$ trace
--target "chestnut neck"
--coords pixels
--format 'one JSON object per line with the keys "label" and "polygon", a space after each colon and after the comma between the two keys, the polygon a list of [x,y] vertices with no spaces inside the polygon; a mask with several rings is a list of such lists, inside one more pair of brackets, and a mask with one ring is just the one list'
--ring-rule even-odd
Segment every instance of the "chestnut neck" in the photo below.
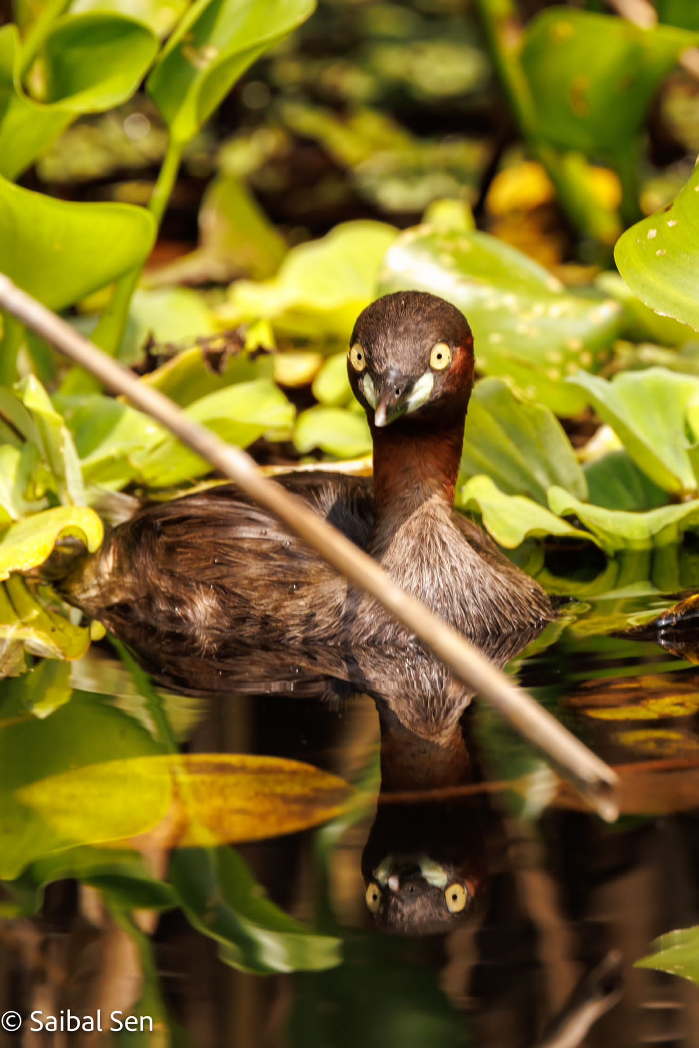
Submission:
{"label": "chestnut neck", "polygon": [[461,458],[466,409],[465,403],[462,408],[452,411],[437,424],[403,418],[386,427],[376,428],[370,422],[373,438],[373,477],[376,525],[378,530],[395,527],[426,503],[451,508]]}

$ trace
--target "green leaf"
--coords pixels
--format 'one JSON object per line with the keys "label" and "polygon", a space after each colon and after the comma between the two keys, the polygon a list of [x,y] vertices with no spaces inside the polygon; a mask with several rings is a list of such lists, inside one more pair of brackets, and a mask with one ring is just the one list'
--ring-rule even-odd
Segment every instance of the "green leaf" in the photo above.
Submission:
{"label": "green leaf", "polygon": [[621,337],[637,342],[652,342],[662,346],[680,347],[696,338],[696,333],[688,326],[666,316],[661,316],[643,303],[630,289],[617,273],[603,272],[596,278],[595,283],[603,292],[618,301],[625,311],[624,327],[620,333]]}
{"label": "green leaf", "polygon": [[[208,394],[230,385],[265,378],[271,378],[273,373],[273,358],[271,354],[252,355],[248,350],[233,346],[231,354],[226,356],[226,337],[221,336],[223,354],[220,364],[214,367],[215,355],[220,348],[215,339],[204,348],[198,346],[183,350],[159,367],[142,378],[142,382],[163,392],[181,406],[186,406]],[[214,353],[214,361],[208,356],[209,352]]]}
{"label": "green leaf", "polygon": [[326,407],[318,405],[301,413],[297,420],[293,438],[295,447],[303,455],[317,448],[339,458],[351,458],[366,454],[370,451],[372,446],[371,435],[365,417],[341,408]]}
{"label": "green leaf", "polygon": [[477,366],[487,374],[510,378],[520,389],[561,415],[577,414],[584,408],[584,397],[565,382],[565,377],[583,368],[594,369],[608,357],[618,326],[622,310],[611,300],[583,298],[565,292],[557,280],[536,263],[512,247],[485,233],[435,229],[427,224],[404,232],[387,252],[381,278],[382,292],[412,289],[425,290],[445,298],[462,310],[472,326],[475,338]]}
{"label": "green leaf", "polygon": [[699,925],[687,928],[675,930],[660,937],[654,943],[655,952],[635,962],[636,967],[660,970],[679,976],[699,984]]}
{"label": "green leaf", "polygon": [[5,579],[13,572],[25,572],[41,564],[48,558],[59,539],[68,536],[77,537],[92,553],[102,542],[103,530],[100,519],[94,511],[85,507],[72,506],[49,509],[13,523],[0,536],[0,580]]}
{"label": "green leaf", "polygon": [[10,674],[22,669],[23,660],[19,660],[18,653],[24,650],[49,659],[77,659],[84,656],[90,644],[90,634],[88,629],[74,625],[59,611],[49,606],[48,600],[42,600],[31,590],[20,576],[14,574],[0,588],[0,665],[4,673]]}
{"label": "green leaf", "polygon": [[20,679],[5,682],[3,686],[3,700],[11,705],[16,700],[18,708],[31,712],[34,717],[45,718],[71,699],[72,691],[70,676],[69,662],[46,658],[35,664],[29,672]]}
{"label": "green leaf", "polygon": [[46,507],[46,499],[32,498],[31,481],[38,457],[38,448],[32,444],[24,444],[21,449],[9,444],[1,444],[0,449],[0,527],[31,513]]}
{"label": "green leaf", "polygon": [[334,967],[340,963],[339,940],[332,936],[312,934],[304,925],[285,914],[263,894],[241,857],[229,847],[206,851],[189,849],[176,852],[171,863],[171,879],[184,912],[195,929],[219,943],[219,956],[226,963],[243,971],[264,973],[306,970],[316,971]]}
{"label": "green leaf", "polygon": [[699,331],[699,301],[696,294],[696,274],[699,263],[699,167],[694,172],[669,209],[655,214],[635,224],[620,237],[615,248],[615,259],[620,272],[632,292],[657,313],[670,317]]}
{"label": "green leaf", "polygon": [[221,312],[232,324],[266,318],[274,321],[275,328],[290,334],[309,334],[316,338],[321,333],[347,340],[358,314],[375,296],[379,268],[386,252],[395,239],[397,233],[393,227],[375,221],[361,220],[340,224],[321,239],[299,245],[288,252],[274,280],[258,283],[239,281],[231,287],[230,304]]}
{"label": "green leaf", "polygon": [[626,451],[611,451],[599,459],[586,465],[584,471],[589,493],[589,501],[594,504],[612,510],[644,510],[656,508],[665,504],[667,500],[665,492],[637,467]]}
{"label": "green leaf", "polygon": [[470,402],[460,472],[462,480],[483,472],[492,478],[503,493],[526,495],[545,505],[547,489],[553,485],[561,485],[584,499],[587,494],[585,479],[569,441],[560,424],[548,408],[522,399],[501,379],[486,379],[476,384]]}
{"label": "green leaf", "polygon": [[46,94],[42,103],[34,101],[22,89],[20,71],[20,47],[15,27],[9,25],[0,31],[0,112],[4,95],[6,99],[5,111],[0,122],[0,173],[10,178],[16,177],[49,146],[77,115],[90,112],[100,112],[120,104],[133,94],[154,59],[157,49],[156,38],[147,26],[131,18],[101,11],[83,14],[71,14],[56,22],[46,40],[42,57]]}
{"label": "green leaf", "polygon": [[[31,427],[26,434],[27,438],[35,448],[50,472],[52,485],[61,501],[83,506],[85,499],[83,483],[78,455],[70,433],[62,417],[54,408],[46,391],[36,378],[31,374],[17,384],[17,398],[28,411],[31,421]],[[14,395],[0,388],[0,413],[10,409],[8,399]]]}
{"label": "green leaf", "polygon": [[325,362],[316,376],[312,385],[312,392],[320,404],[331,407],[337,407],[353,401],[353,394],[349,382],[347,371],[347,355],[344,351],[330,356]]}
{"label": "green leaf", "polygon": [[606,150],[614,151],[634,137],[643,125],[648,107],[657,87],[674,66],[681,51],[697,42],[694,34],[663,26],[646,31],[619,17],[569,9],[560,6],[543,12],[529,24],[521,57],[533,101],[536,134],[556,146],[596,154]]}
{"label": "green leaf", "polygon": [[574,516],[594,535],[600,546],[609,554],[624,549],[644,549],[670,545],[680,542],[684,532],[699,523],[699,500],[695,499],[679,505],[671,505],[643,512],[631,512],[612,510],[582,502],[560,488],[553,487],[549,492],[549,504],[552,511],[562,516]]}
{"label": "green leaf", "polygon": [[84,846],[45,857],[31,864],[19,879],[7,885],[11,893],[21,901],[16,915],[31,916],[41,908],[45,887],[59,880],[73,879],[100,889],[108,894],[110,899],[129,909],[142,908],[164,910],[176,906],[176,896],[170,885],[153,877],[148,873],[142,856],[134,851],[106,848],[102,849]]}
{"label": "green leaf", "polygon": [[131,365],[142,360],[147,341],[151,336],[157,343],[182,342],[215,334],[218,330],[213,314],[202,294],[189,288],[165,288],[154,290],[139,289],[135,292],[130,305],[127,329],[119,350],[119,357],[124,363]]}
{"label": "green leaf", "polygon": [[187,0],[74,0],[71,4],[71,12],[75,14],[90,11],[110,11],[135,18],[149,26],[154,33],[161,37],[169,33],[178,19],[188,6]]}
{"label": "green leaf", "polygon": [[134,719],[96,695],[75,692],[72,699],[43,720],[30,716],[18,717],[3,695],[0,705],[0,801],[3,817],[0,821],[0,878],[15,879],[26,865],[50,854],[73,846],[75,842],[63,837],[36,811],[21,802],[17,794],[37,781],[88,765],[156,753],[161,749]]}
{"label": "green leaf", "polygon": [[526,538],[554,535],[583,540],[599,544],[591,534],[574,527],[531,499],[523,496],[513,496],[502,493],[490,478],[485,476],[475,476],[458,490],[456,505],[465,510],[475,507],[481,515],[483,524],[498,543],[503,547],[513,549],[520,545]]}
{"label": "green leaf", "polygon": [[699,9],[694,0],[655,0],[658,16],[661,22],[691,30],[699,31]]}
{"label": "green leaf", "polygon": [[665,490],[679,495],[697,491],[697,478],[693,464],[692,446],[687,439],[688,417],[692,404],[699,399],[699,379],[658,368],[650,368],[640,372],[628,372],[617,375],[611,382],[582,372],[569,381],[587,394],[586,398],[602,419],[612,427],[630,456],[649,478]]}
{"label": "green leaf", "polygon": [[54,310],[61,310],[143,263],[149,252],[154,238],[155,226],[152,215],[145,209],[117,203],[74,203],[59,200],[15,186],[0,177],[0,269],[24,290]]}
{"label": "green leaf", "polygon": [[149,277],[150,285],[185,283],[224,283],[242,275],[263,280],[276,272],[286,252],[285,241],[264,213],[245,183],[232,175],[220,175],[207,186],[199,211],[199,246],[193,251],[158,269],[157,273]]}
{"label": "green leaf", "polygon": [[[225,387],[201,398],[188,406],[185,410],[188,417],[207,426],[229,443],[244,447],[265,434],[278,437],[286,434],[293,422],[295,409],[274,383],[266,378]],[[142,454],[133,454],[132,460],[139,470],[146,483],[159,486],[170,486],[209,472],[210,465],[183,445],[172,435],[167,435],[160,444]]]}
{"label": "green leaf", "polygon": [[246,69],[262,54],[308,17],[315,8],[315,0],[197,0],[179,24],[148,80],[148,90],[168,123],[174,140],[181,143],[188,142],[201,127]]}

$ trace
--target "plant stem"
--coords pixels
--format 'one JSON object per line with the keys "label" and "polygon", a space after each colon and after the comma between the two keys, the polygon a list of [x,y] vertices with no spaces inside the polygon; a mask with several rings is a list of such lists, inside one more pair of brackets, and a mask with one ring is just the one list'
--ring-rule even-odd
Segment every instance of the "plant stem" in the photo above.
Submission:
{"label": "plant stem", "polygon": [[[93,335],[94,342],[112,356],[116,354],[125,331],[131,299],[137,287],[141,273],[141,268],[136,268],[123,275],[117,282],[109,305],[100,320]],[[182,155],[183,144],[170,138],[168,148],[149,202],[148,209],[155,218],[159,227],[176,182]]]}
{"label": "plant stem", "polygon": [[17,357],[24,335],[24,327],[11,313],[2,313],[2,336],[0,340],[0,385],[11,386],[17,379]]}
{"label": "plant stem", "polygon": [[604,210],[592,194],[585,178],[581,177],[580,158],[573,164],[567,163],[567,154],[561,154],[541,138],[536,127],[536,113],[528,82],[519,58],[524,29],[514,0],[476,0],[480,14],[492,60],[521,133],[527,143],[532,154],[545,169],[554,186],[560,204],[574,228],[582,238],[594,241],[596,260],[601,264],[610,261],[613,242],[621,231],[614,217]]}
{"label": "plant stem", "polygon": [[618,810],[615,798],[616,777],[615,772],[491,662],[475,646],[413,596],[402,590],[376,561],[316,513],[303,500],[263,476],[253,459],[244,451],[224,442],[209,430],[189,418],[175,404],[157,390],[139,381],[133,374],[99,350],[64,321],[0,274],[0,308],[8,310],[71,359],[96,375],[110,389],[127,397],[132,404],[165,426],[224,475],[234,480],[252,499],[279,519],[349,582],[369,594],[393,617],[419,638],[443,662],[460,681],[498,709],[520,733],[563,770],[604,819],[615,820]]}

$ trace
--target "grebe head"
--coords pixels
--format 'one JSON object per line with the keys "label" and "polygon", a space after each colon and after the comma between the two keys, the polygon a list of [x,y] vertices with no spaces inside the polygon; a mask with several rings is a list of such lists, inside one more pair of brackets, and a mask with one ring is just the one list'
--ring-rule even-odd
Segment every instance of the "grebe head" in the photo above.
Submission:
{"label": "grebe head", "polygon": [[473,338],[469,325],[459,310],[441,298],[425,292],[407,291],[384,296],[367,307],[357,319],[351,339],[348,357],[348,375],[353,392],[366,411],[371,427],[382,428],[405,416],[407,421],[426,421],[435,425],[439,420],[452,421],[455,415],[464,416],[473,383]]}

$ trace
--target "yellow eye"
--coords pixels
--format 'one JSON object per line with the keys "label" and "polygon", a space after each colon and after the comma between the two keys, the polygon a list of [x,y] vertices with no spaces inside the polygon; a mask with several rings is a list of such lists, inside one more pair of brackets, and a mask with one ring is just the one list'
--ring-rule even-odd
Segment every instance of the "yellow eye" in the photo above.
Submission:
{"label": "yellow eye", "polygon": [[445,888],[445,900],[449,912],[454,914],[463,911],[466,905],[468,897],[467,892],[464,886],[458,883],[454,883]]}
{"label": "yellow eye", "polygon": [[437,342],[432,349],[430,359],[430,367],[435,370],[443,370],[448,367],[452,359],[452,355],[451,350],[447,343],[443,342]]}
{"label": "yellow eye", "polygon": [[360,372],[364,371],[367,365],[365,352],[360,343],[355,343],[351,348],[349,352],[349,357],[351,364],[355,371]]}
{"label": "yellow eye", "polygon": [[375,913],[378,911],[381,899],[381,893],[378,885],[372,882],[368,886],[366,890],[365,897],[366,904],[371,913]]}

